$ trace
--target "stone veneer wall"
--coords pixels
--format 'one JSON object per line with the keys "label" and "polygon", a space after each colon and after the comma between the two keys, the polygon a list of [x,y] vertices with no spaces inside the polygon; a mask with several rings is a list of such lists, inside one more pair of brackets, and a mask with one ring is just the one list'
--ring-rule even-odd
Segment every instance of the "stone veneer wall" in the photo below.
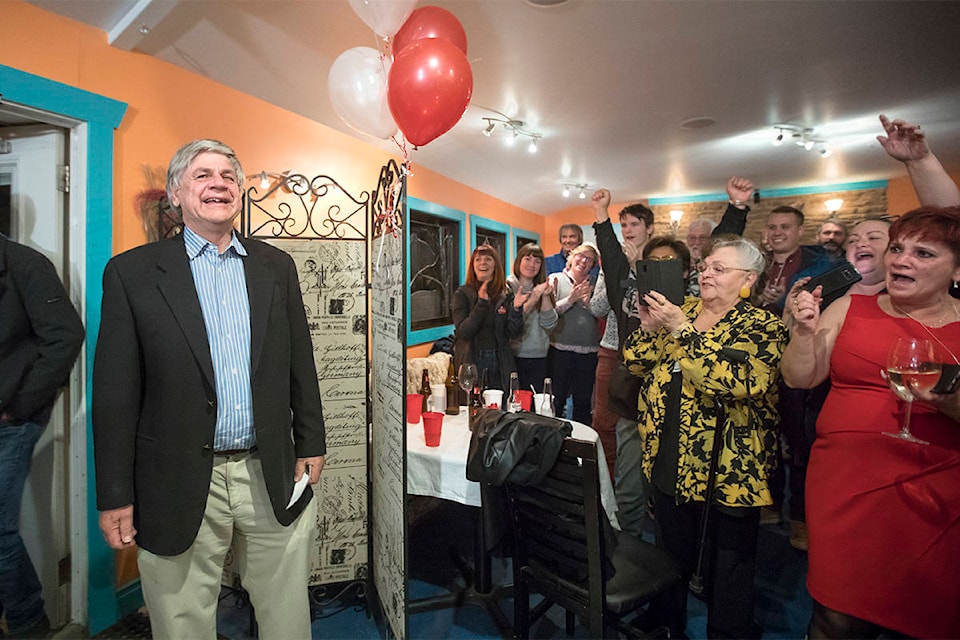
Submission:
{"label": "stone veneer wall", "polygon": [[[802,239],[802,244],[813,244],[818,227],[830,215],[823,203],[832,198],[842,198],[844,202],[836,217],[847,224],[848,230],[857,222],[867,217],[887,215],[887,189],[874,189],[765,198],[761,190],[761,202],[757,204],[751,202],[744,236],[759,243],[769,212],[776,207],[786,205],[797,207],[803,211],[805,216],[804,233]],[[655,235],[670,235],[669,210],[680,209],[684,211],[677,237],[685,240],[688,224],[702,216],[719,222],[727,203],[725,199],[721,201],[686,203],[669,205],[656,205],[651,207],[655,215]]]}

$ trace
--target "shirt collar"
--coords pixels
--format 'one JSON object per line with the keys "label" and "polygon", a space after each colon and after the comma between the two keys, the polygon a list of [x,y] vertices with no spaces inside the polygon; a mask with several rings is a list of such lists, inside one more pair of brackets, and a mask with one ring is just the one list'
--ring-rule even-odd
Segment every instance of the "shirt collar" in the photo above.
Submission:
{"label": "shirt collar", "polygon": [[[201,237],[188,227],[184,226],[183,230],[183,234],[186,251],[189,259],[192,260],[204,252],[208,246],[212,246],[216,249],[213,243]],[[239,240],[235,232],[231,233],[231,241],[227,249],[224,253],[228,252],[232,248],[237,255],[242,256],[246,256],[247,252],[245,248]]]}

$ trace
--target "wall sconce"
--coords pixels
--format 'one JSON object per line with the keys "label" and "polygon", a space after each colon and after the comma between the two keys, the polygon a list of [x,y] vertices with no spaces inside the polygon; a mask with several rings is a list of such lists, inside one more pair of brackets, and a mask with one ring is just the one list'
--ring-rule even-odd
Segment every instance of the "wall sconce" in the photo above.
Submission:
{"label": "wall sconce", "polygon": [[538,150],[538,141],[543,137],[542,134],[530,131],[525,128],[525,123],[521,120],[496,117],[481,117],[487,124],[481,132],[485,137],[491,137],[499,125],[507,134],[504,138],[504,144],[507,146],[513,146],[520,137],[529,138],[530,141],[527,147],[528,153],[535,154]]}
{"label": "wall sconce", "polygon": [[843,204],[844,200],[840,198],[832,198],[834,199],[829,199],[824,202],[824,205],[831,215],[835,214],[839,211]]}
{"label": "wall sconce", "polygon": [[309,181],[302,175],[291,170],[280,173],[263,170],[262,171],[247,178],[249,180],[259,180],[259,188],[263,191],[269,191],[277,186],[281,187],[287,191],[298,189],[305,192],[310,186]]}
{"label": "wall sconce", "polygon": [[588,189],[588,185],[581,183],[564,183],[561,195],[566,198],[570,197],[572,191],[578,191],[578,199],[586,199],[586,192]]}
{"label": "wall sconce", "polygon": [[676,209],[669,211],[670,220],[670,224],[671,234],[674,236],[678,235],[680,222],[681,222],[684,212],[681,210]]}

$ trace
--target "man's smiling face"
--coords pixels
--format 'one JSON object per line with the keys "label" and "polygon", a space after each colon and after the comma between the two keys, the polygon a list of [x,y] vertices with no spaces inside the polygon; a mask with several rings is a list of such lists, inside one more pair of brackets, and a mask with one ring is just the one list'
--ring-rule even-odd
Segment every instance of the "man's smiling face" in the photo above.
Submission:
{"label": "man's smiling face", "polygon": [[234,169],[229,159],[224,155],[213,152],[202,152],[194,159],[181,176],[179,185],[172,195],[172,203],[181,208],[184,224],[202,236],[205,230],[222,232],[232,227],[234,218],[239,214],[241,204],[240,189]]}

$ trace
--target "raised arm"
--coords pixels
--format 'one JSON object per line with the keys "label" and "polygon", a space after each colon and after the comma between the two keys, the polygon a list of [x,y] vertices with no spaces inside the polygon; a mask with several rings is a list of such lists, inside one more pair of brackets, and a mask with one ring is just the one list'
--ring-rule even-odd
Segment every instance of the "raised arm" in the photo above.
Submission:
{"label": "raised arm", "polygon": [[748,179],[736,176],[731,176],[726,185],[726,190],[728,197],[728,204],[721,220],[710,235],[717,236],[730,234],[735,235],[742,235],[746,225],[748,212],[751,208],[747,204],[754,191],[754,184]]}
{"label": "raised arm", "polygon": [[928,146],[924,133],[919,125],[908,123],[901,119],[890,120],[881,113],[880,121],[887,135],[877,137],[887,154],[905,164],[913,186],[921,205],[928,206],[951,206],[960,204],[960,191]]}

